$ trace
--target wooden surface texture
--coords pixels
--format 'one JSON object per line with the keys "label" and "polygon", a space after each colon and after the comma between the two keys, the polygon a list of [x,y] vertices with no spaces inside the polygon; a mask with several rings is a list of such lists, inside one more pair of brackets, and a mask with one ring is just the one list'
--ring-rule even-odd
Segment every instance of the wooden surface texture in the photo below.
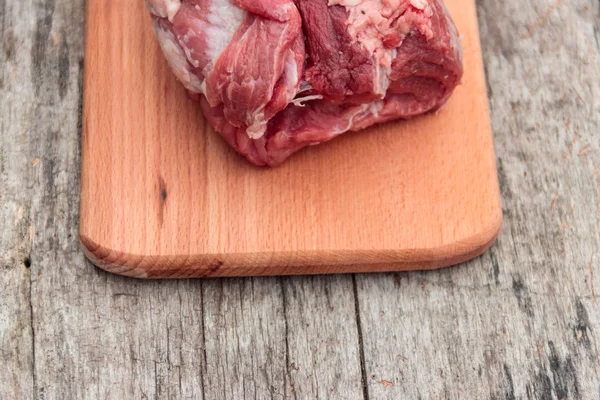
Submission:
{"label": "wooden surface texture", "polygon": [[107,274],[89,264],[79,246],[80,151],[85,19],[83,0],[0,0],[0,359],[0,399],[181,399],[599,399],[598,351],[600,347],[600,128],[600,13],[598,0],[480,0],[477,4],[505,221],[499,240],[486,255],[461,266],[439,271],[333,276],[162,281],[140,281]]}
{"label": "wooden surface texture", "polygon": [[89,256],[97,265],[112,272],[138,277],[160,278],[269,275],[419,269],[446,266],[471,259],[489,248],[501,228],[502,215],[474,0],[448,0],[448,4],[461,34],[464,48],[465,77],[447,105],[436,115],[383,125],[358,133],[350,133],[325,144],[302,151],[277,168],[255,168],[237,154],[204,122],[199,105],[190,101],[167,66],[154,35],[143,1],[88,0],[82,150],[81,240]]}

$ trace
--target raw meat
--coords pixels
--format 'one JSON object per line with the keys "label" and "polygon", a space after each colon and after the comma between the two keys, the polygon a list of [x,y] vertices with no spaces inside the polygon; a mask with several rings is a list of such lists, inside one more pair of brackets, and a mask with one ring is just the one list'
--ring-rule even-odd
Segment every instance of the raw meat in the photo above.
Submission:
{"label": "raw meat", "polygon": [[400,118],[407,118],[437,109],[445,103],[463,76],[462,53],[457,31],[442,0],[147,0],[161,47],[172,69],[194,99],[198,100],[208,121],[232,147],[254,164],[275,166],[303,147],[327,141],[345,132],[359,130],[378,123]]}

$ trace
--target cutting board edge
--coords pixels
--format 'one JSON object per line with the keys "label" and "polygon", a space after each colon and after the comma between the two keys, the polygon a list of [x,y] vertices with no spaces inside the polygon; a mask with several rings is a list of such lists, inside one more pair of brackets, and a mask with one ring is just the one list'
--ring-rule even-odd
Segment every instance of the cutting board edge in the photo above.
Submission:
{"label": "cutting board edge", "polygon": [[389,250],[364,250],[292,252],[189,255],[156,256],[148,255],[138,255],[108,248],[97,242],[81,230],[80,241],[86,256],[94,265],[110,273],[129,277],[147,279],[259,276],[321,274],[420,270],[442,268],[458,264],[477,257],[486,252],[496,240],[501,230],[503,219],[501,207],[491,215],[489,226],[471,237],[436,248]]}

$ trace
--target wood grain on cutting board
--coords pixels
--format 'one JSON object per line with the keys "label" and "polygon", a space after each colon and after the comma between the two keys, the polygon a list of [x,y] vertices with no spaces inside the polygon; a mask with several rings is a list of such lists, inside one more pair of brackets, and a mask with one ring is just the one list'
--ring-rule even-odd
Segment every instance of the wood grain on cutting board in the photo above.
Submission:
{"label": "wood grain on cutting board", "polygon": [[445,108],[437,114],[378,126],[361,132],[346,134],[328,143],[301,151],[276,169],[254,167],[238,155],[205,123],[198,105],[187,99],[183,89],[168,69],[154,37],[143,1],[88,0],[82,153],[81,241],[93,263],[112,272],[147,278],[322,273],[422,269],[451,265],[482,254],[496,238],[502,222],[502,217],[474,1],[452,0],[446,2],[462,35],[466,76]]}

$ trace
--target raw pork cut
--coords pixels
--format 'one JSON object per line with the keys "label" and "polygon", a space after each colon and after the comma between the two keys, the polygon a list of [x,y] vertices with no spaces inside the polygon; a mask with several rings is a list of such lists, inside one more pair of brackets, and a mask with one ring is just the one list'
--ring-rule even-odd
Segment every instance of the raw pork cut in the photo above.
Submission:
{"label": "raw pork cut", "polygon": [[254,164],[275,166],[303,147],[327,141],[345,132],[359,130],[377,123],[414,116],[437,109],[445,103],[463,75],[462,54],[457,31],[442,0],[146,0],[161,47],[173,71],[194,99],[198,100],[208,121],[232,147]]}

